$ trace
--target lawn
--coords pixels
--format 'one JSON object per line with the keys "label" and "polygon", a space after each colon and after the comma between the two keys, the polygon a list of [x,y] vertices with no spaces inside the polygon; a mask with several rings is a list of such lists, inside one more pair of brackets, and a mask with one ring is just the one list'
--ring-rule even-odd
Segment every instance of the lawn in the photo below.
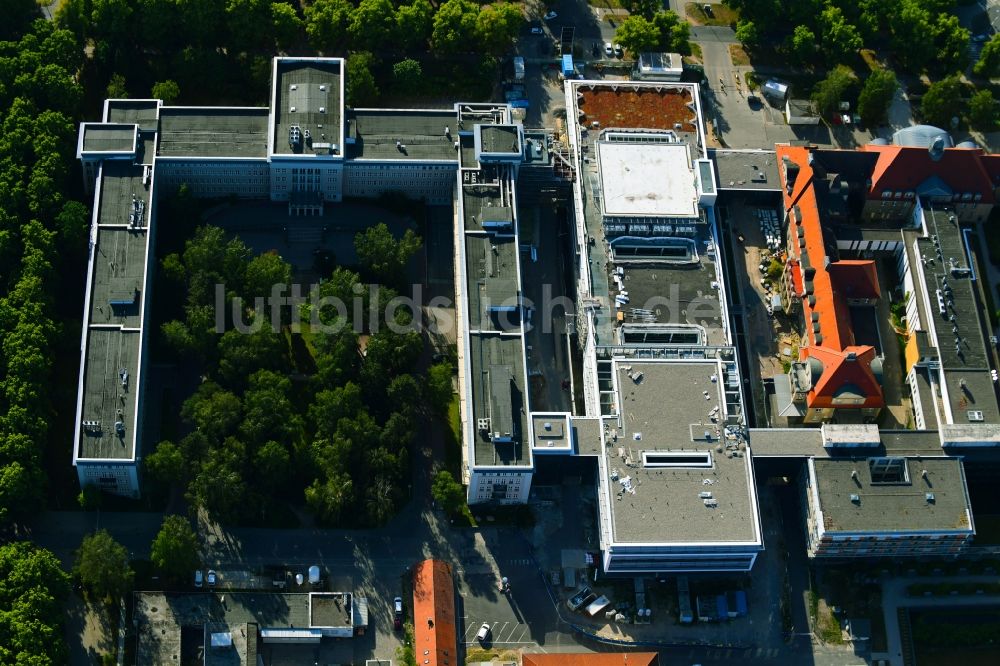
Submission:
{"label": "lawn", "polygon": [[729,47],[730,55],[733,66],[749,66],[751,63],[749,56],[741,44],[730,44]]}
{"label": "lawn", "polygon": [[588,0],[588,4],[591,6],[603,9],[619,9],[623,8],[620,0]]}
{"label": "lawn", "polygon": [[724,5],[720,4],[711,4],[712,16],[708,16],[703,9],[704,3],[690,2],[685,4],[685,10],[688,21],[694,25],[726,26],[735,25],[739,17],[739,12]]}

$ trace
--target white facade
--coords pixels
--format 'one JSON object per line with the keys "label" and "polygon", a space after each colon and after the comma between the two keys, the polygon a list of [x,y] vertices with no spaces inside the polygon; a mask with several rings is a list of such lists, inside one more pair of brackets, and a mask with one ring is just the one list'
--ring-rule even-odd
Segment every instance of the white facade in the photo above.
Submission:
{"label": "white facade", "polygon": [[527,502],[529,496],[533,472],[529,469],[524,471],[487,471],[473,468],[470,477],[468,495],[470,503],[496,502],[502,504],[522,504]]}

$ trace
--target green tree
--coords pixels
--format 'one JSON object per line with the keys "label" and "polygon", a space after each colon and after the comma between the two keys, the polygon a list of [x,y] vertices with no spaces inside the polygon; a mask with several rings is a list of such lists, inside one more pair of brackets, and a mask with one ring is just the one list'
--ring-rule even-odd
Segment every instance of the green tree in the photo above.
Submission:
{"label": "green tree", "polygon": [[660,39],[660,33],[652,22],[639,15],[630,15],[619,25],[615,33],[615,41],[632,54],[636,54],[654,50],[658,47]]}
{"label": "green tree", "polygon": [[346,40],[348,27],[354,9],[349,0],[316,0],[311,4],[307,5],[304,11],[306,23],[306,32],[312,46],[318,50],[330,53],[340,49]]}
{"label": "green tree", "polygon": [[857,81],[850,68],[843,65],[839,65],[830,72],[826,78],[817,84],[812,95],[812,99],[822,114],[826,115],[837,110],[839,104],[843,99],[848,89]]}
{"label": "green tree", "polygon": [[161,99],[164,103],[169,105],[174,103],[180,95],[180,90],[178,84],[172,80],[166,80],[155,84],[154,85],[151,92],[152,97],[156,99]]}
{"label": "green tree", "polygon": [[440,415],[446,414],[454,393],[453,382],[454,368],[450,362],[444,361],[433,365],[428,369],[427,384],[427,393],[430,405]]}
{"label": "green tree", "polygon": [[962,85],[958,75],[952,75],[930,85],[921,102],[921,114],[927,123],[944,128],[950,127],[951,117],[961,116],[961,105]]}
{"label": "green tree", "polygon": [[431,490],[433,499],[449,514],[456,514],[461,510],[466,501],[466,494],[463,485],[455,480],[454,476],[446,470],[441,470],[434,477]]}
{"label": "green tree", "polygon": [[204,381],[182,405],[181,415],[185,422],[190,424],[208,437],[210,441],[217,442],[233,432],[243,415],[243,402],[234,393],[224,390],[216,382]]}
{"label": "green tree", "polygon": [[274,440],[267,442],[258,449],[254,457],[254,469],[262,485],[269,489],[281,489],[287,481],[291,473],[291,464],[290,455],[286,447]]}
{"label": "green tree", "polygon": [[399,5],[396,14],[396,35],[397,41],[405,51],[410,51],[425,47],[432,33],[434,22],[434,9],[428,0],[414,0],[409,4]]}
{"label": "green tree", "polygon": [[115,73],[112,76],[107,86],[106,91],[108,97],[120,99],[129,97],[126,87],[126,81],[124,76],[120,73]]}
{"label": "green tree", "polygon": [[172,442],[165,440],[158,444],[155,451],[144,458],[144,462],[147,472],[158,482],[164,484],[177,483],[184,478],[187,466],[182,449]]}
{"label": "green tree", "polygon": [[291,402],[291,382],[283,376],[268,370],[259,370],[249,377],[249,387],[243,396],[244,410],[244,417],[239,427],[240,436],[248,443],[254,445],[273,439],[284,441],[297,441],[301,428],[301,420]]}
{"label": "green tree", "polygon": [[355,235],[354,243],[356,254],[361,265],[382,283],[391,285],[400,279],[410,258],[417,253],[422,244],[421,238],[411,230],[407,230],[399,240],[393,237],[385,223],[379,223]]}
{"label": "green tree", "polygon": [[658,11],[652,18],[652,22],[658,33],[658,43],[657,48],[663,51],[679,53],[685,55],[691,55],[690,36],[690,24],[685,21],[681,21],[678,15],[672,11]]}
{"label": "green tree", "polygon": [[757,26],[753,21],[741,19],[737,23],[735,34],[736,39],[747,49],[754,49],[759,43],[759,32]]}
{"label": "green tree", "polygon": [[863,43],[857,28],[847,22],[842,11],[834,5],[827,5],[820,15],[819,22],[822,47],[828,58],[838,62],[848,59],[863,47]]}
{"label": "green tree", "polygon": [[353,106],[360,106],[374,102],[379,94],[379,90],[371,70],[374,63],[374,58],[370,52],[357,52],[351,54],[347,61],[347,78],[346,87],[347,103]]}
{"label": "green tree", "polygon": [[246,446],[231,436],[222,445],[212,449],[206,457],[188,487],[187,498],[194,506],[205,510],[214,518],[223,522],[231,523],[239,521],[249,513],[249,507],[247,503],[248,487],[242,471],[241,461],[246,460]]}
{"label": "green tree", "polygon": [[992,36],[982,49],[979,59],[973,67],[973,72],[978,76],[986,78],[992,78],[1000,75],[1000,32]]}
{"label": "green tree", "polygon": [[892,36],[891,44],[895,57],[910,71],[919,72],[932,60],[935,50],[932,14],[922,5],[920,0],[899,0],[898,8],[888,16]]}
{"label": "green tree", "polygon": [[415,92],[420,89],[422,78],[422,67],[418,61],[411,59],[405,59],[394,64],[393,69],[393,78],[396,85],[400,90],[410,93]]}
{"label": "green tree", "polygon": [[524,24],[524,16],[520,6],[507,2],[501,2],[484,6],[480,10],[476,19],[476,33],[483,50],[494,55],[500,55],[507,52],[510,48]]}
{"label": "green tree", "polygon": [[299,17],[294,7],[286,2],[274,2],[271,6],[271,23],[275,42],[281,49],[286,49],[297,43],[302,33],[304,22]]}
{"label": "green tree", "polygon": [[858,104],[858,112],[863,122],[869,126],[874,126],[884,120],[898,88],[898,83],[892,71],[885,69],[875,69],[868,77],[859,95]]}
{"label": "green tree", "polygon": [[815,35],[809,27],[804,25],[797,25],[788,41],[788,51],[793,61],[802,64],[809,62],[815,57],[817,48]]}
{"label": "green tree", "polygon": [[468,0],[448,0],[438,7],[434,16],[431,43],[433,50],[442,53],[455,53],[470,49],[476,37],[476,29],[479,7]]}
{"label": "green tree", "polygon": [[129,563],[129,555],[127,549],[116,541],[106,530],[100,530],[84,537],[76,556],[75,569],[82,584],[99,599],[109,602],[116,600],[131,589],[134,574]]}
{"label": "green tree", "polygon": [[395,12],[391,0],[360,0],[358,6],[351,14],[351,18],[348,28],[348,36],[353,47],[362,50],[375,50],[384,47],[389,41],[395,29]]}
{"label": "green tree", "polygon": [[62,625],[65,614],[63,604],[69,593],[69,576],[61,569],[58,559],[50,552],[26,541],[7,543],[0,545],[0,606],[0,624],[4,628],[0,633],[0,659],[5,663],[43,665],[68,663],[68,655]]}
{"label": "green tree", "polygon": [[936,67],[948,71],[963,71],[968,63],[968,51],[970,40],[970,32],[959,24],[959,19],[956,15],[948,13],[940,13],[937,17],[934,29],[934,42],[937,47]]}
{"label": "green tree", "polygon": [[320,391],[316,396],[308,411],[309,416],[314,428],[320,436],[330,438],[336,433],[337,425],[341,419],[352,417],[363,409],[363,400],[360,387],[351,381],[343,386]]}
{"label": "green tree", "polygon": [[996,128],[997,120],[997,115],[996,102],[992,93],[990,90],[984,89],[973,94],[969,102],[969,121],[972,126],[982,131],[991,131]]}
{"label": "green tree", "polygon": [[328,525],[334,525],[340,521],[346,510],[353,500],[353,483],[350,477],[345,474],[335,474],[324,480],[316,479],[305,491],[305,498],[307,506],[314,512],[319,520]]}
{"label": "green tree", "polygon": [[253,50],[264,46],[269,43],[273,43],[273,35],[265,28],[272,23],[272,11],[271,0],[225,0],[225,25],[229,36],[228,43],[233,52],[240,52]]}
{"label": "green tree", "polygon": [[158,533],[151,544],[151,561],[158,571],[169,581],[178,584],[186,581],[200,565],[198,539],[189,521],[183,516],[174,514],[165,516]]}
{"label": "green tree", "polygon": [[657,0],[626,0],[621,4],[628,10],[631,15],[638,15],[648,20],[652,19],[657,10],[664,6]]}

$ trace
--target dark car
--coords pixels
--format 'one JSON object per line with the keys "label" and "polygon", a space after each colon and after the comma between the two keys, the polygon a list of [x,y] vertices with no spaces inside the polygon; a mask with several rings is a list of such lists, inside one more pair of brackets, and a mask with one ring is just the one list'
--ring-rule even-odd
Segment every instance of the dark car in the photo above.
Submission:
{"label": "dark car", "polygon": [[393,606],[394,612],[394,629],[398,630],[402,629],[403,619],[403,605],[401,597],[395,597]]}
{"label": "dark car", "polygon": [[750,108],[757,109],[762,107],[762,101],[757,95],[751,94],[747,96],[747,102]]}

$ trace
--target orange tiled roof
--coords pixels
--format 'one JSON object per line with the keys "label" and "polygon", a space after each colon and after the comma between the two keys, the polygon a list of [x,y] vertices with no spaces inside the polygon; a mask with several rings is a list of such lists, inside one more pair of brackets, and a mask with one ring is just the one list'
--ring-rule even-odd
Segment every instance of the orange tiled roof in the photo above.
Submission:
{"label": "orange tiled roof", "polygon": [[[807,397],[807,407],[830,407],[836,401],[842,406],[872,407],[884,405],[884,400],[879,382],[871,368],[875,353],[874,347],[856,345],[848,305],[848,298],[870,299],[879,297],[879,286],[874,262],[870,260],[839,260],[829,257],[813,181],[814,174],[809,162],[809,148],[778,145],[777,157],[780,166],[785,156],[800,167],[792,191],[788,193],[784,169],[780,169],[784,204],[789,216],[789,238],[798,238],[800,229],[805,249],[788,261],[794,261],[792,274],[793,285],[802,299],[807,344],[800,346],[800,360],[813,356],[822,363],[824,369]],[[845,404],[847,392],[862,394],[864,404]],[[806,265],[811,268],[811,279],[806,271]],[[802,256],[808,254],[808,265]]]}
{"label": "orange tiled roof", "polygon": [[433,666],[458,666],[457,653],[457,636],[455,610],[455,593],[451,570],[448,564],[439,560],[427,559],[414,566],[413,581],[414,647],[418,664]]}
{"label": "orange tiled roof", "polygon": [[933,160],[927,148],[890,145],[886,146],[866,145],[860,150],[878,153],[879,157],[871,176],[870,197],[879,198],[883,190],[900,191],[912,191],[929,178],[936,175],[957,193],[981,193],[983,203],[993,203],[995,199],[993,190],[997,168],[993,159],[985,155],[981,149],[959,148],[946,148],[938,161]]}
{"label": "orange tiled roof", "polygon": [[620,653],[558,653],[544,654],[526,653],[522,655],[522,666],[658,666],[658,653],[646,652],[622,652]]}

